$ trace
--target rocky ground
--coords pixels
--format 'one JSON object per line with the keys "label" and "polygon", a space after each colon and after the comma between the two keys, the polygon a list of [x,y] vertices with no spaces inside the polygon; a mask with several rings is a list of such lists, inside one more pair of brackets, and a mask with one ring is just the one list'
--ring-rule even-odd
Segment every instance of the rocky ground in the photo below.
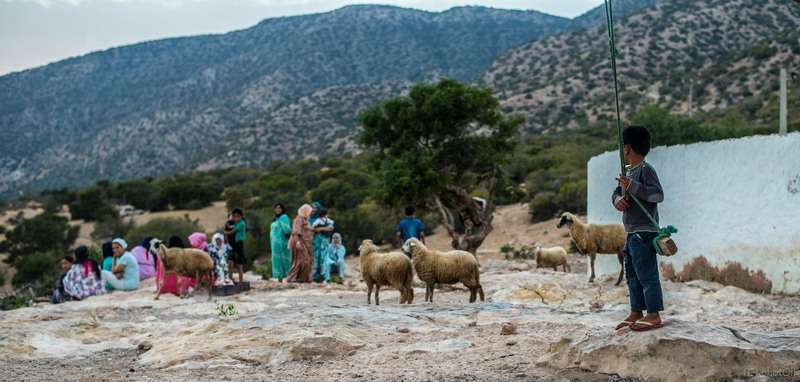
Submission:
{"label": "rocky ground", "polygon": [[[642,380],[797,380],[800,363],[800,298],[756,295],[736,288],[703,282],[685,284],[665,283],[667,328],[651,333],[614,332],[613,327],[627,312],[626,289],[606,280],[590,285],[585,276],[585,258],[573,256],[573,274],[536,269],[532,262],[512,262],[495,255],[481,256],[485,302],[469,305],[466,289],[446,287],[436,291],[434,304],[423,302],[424,289],[417,285],[415,304],[400,306],[397,291],[383,290],[380,306],[367,305],[364,283],[360,283],[355,259],[349,259],[349,286],[282,285],[275,282],[254,280],[251,292],[208,300],[203,290],[187,300],[165,295],[158,301],[152,300],[153,283],[135,293],[118,293],[60,305],[45,304],[3,313],[0,317],[0,380],[51,380],[68,381],[121,380],[144,381],[250,380],[313,381],[333,380],[390,381],[525,381],[542,380],[607,381],[630,377]],[[233,304],[236,315],[220,315],[219,305]],[[758,373],[772,376],[751,378]]]}

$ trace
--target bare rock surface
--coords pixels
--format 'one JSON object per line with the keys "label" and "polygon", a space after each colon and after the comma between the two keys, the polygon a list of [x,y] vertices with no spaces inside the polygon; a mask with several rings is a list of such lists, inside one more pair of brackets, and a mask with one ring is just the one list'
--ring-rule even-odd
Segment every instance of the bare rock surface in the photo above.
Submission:
{"label": "bare rock surface", "polygon": [[800,329],[776,332],[744,331],[728,327],[694,323],[680,320],[669,320],[663,329],[640,333],[624,330],[612,334],[605,330],[579,330],[550,345],[548,354],[543,357],[540,364],[559,369],[574,368],[652,381],[698,381],[742,379],[753,377],[757,371],[787,372],[796,370],[800,361]]}
{"label": "bare rock surface", "polygon": [[[203,290],[188,300],[166,295],[154,302],[152,281],[133,293],[117,293],[59,305],[41,304],[0,314],[0,380],[73,381],[93,380],[160,381],[277,380],[287,381],[370,380],[395,381],[609,381],[622,376],[652,380],[701,380],[705,377],[747,376],[748,368],[765,373],[800,364],[798,349],[800,297],[757,295],[735,288],[704,282],[681,284],[665,282],[668,327],[651,333],[614,332],[613,328],[628,312],[626,287],[614,287],[611,279],[589,284],[584,274],[540,270],[512,271],[513,262],[496,255],[481,255],[482,281],[488,299],[482,303],[468,304],[469,291],[459,285],[438,290],[435,304],[420,302],[425,289],[415,288],[418,299],[411,305],[398,305],[399,294],[391,288],[382,292],[381,306],[366,305],[366,287],[360,283],[356,259],[348,259],[348,285],[285,285],[250,277],[252,291],[207,301]],[[232,304],[237,312],[230,316],[220,315],[218,306]],[[516,336],[501,335],[505,323],[516,325]],[[660,374],[656,375],[642,364],[650,362]],[[570,262],[582,262],[586,259],[572,256]]]}

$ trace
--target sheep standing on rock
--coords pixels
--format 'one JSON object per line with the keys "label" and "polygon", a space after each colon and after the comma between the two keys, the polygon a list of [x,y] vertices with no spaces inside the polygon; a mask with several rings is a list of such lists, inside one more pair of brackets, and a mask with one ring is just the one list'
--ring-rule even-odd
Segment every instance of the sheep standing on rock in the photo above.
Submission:
{"label": "sheep standing on rock", "polygon": [[167,273],[173,273],[180,277],[194,277],[200,284],[202,281],[202,276],[206,275],[209,282],[209,295],[208,299],[211,300],[213,291],[213,279],[214,263],[210,255],[203,251],[198,249],[188,248],[168,248],[159,240],[156,239],[151,242],[151,251],[158,253],[160,261],[164,270],[164,277],[161,278],[162,282],[157,287],[157,291],[155,299],[159,299]]}
{"label": "sheep standing on rock", "polygon": [[548,248],[543,248],[538,244],[534,246],[533,253],[535,257],[537,265],[537,269],[543,267],[552,267],[555,272],[559,265],[563,265],[563,271],[567,272],[572,270],[568,263],[568,256],[566,250],[560,246]]}
{"label": "sheep standing on rock", "polygon": [[360,265],[362,276],[368,288],[367,302],[370,304],[373,287],[375,287],[375,297],[376,305],[379,305],[379,291],[381,286],[392,286],[400,292],[400,304],[406,303],[411,304],[414,296],[413,287],[413,270],[411,262],[408,257],[403,254],[398,252],[384,253],[378,253],[378,247],[370,240],[364,240],[359,248],[360,256]]}
{"label": "sheep standing on rock", "polygon": [[460,282],[470,289],[470,303],[475,302],[477,293],[484,302],[484,293],[480,281],[479,265],[474,255],[468,252],[460,251],[440,252],[429,249],[415,237],[407,240],[403,246],[403,251],[412,256],[412,261],[418,277],[426,284],[426,301],[433,302],[434,284],[454,284]]}
{"label": "sheep standing on rock", "polygon": [[590,265],[591,269],[590,282],[593,282],[595,278],[595,261],[597,253],[604,254],[609,254],[616,253],[621,267],[618,279],[615,285],[617,286],[621,283],[624,273],[624,268],[623,264],[624,260],[623,250],[626,239],[626,233],[623,224],[607,224],[603,225],[595,224],[586,224],[582,222],[574,215],[568,212],[563,213],[557,226],[559,228],[565,225],[569,228],[570,235],[580,253],[590,256]]}

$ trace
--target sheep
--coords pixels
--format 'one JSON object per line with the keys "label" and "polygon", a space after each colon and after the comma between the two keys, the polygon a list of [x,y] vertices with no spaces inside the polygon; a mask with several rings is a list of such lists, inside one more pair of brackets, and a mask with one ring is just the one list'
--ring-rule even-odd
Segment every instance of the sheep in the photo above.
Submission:
{"label": "sheep", "polygon": [[477,292],[480,296],[480,300],[484,302],[484,293],[480,281],[479,265],[474,255],[465,251],[457,251],[442,252],[430,250],[416,238],[411,238],[404,243],[403,250],[406,254],[410,254],[418,277],[426,284],[426,301],[433,302],[434,285],[437,283],[442,284],[453,284],[460,282],[470,289],[470,303],[475,302]]}
{"label": "sheep", "polygon": [[553,267],[554,271],[557,271],[557,266],[563,265],[563,271],[567,272],[572,270],[568,263],[568,256],[566,250],[560,246],[548,248],[543,248],[538,243],[534,247],[533,253],[535,257],[537,265],[537,269],[541,267]]}
{"label": "sheep", "polygon": [[209,295],[208,299],[211,300],[213,292],[213,278],[214,264],[212,259],[209,254],[201,250],[190,248],[167,248],[160,240],[156,239],[151,242],[151,251],[158,254],[164,269],[164,275],[160,284],[157,285],[157,291],[155,299],[159,299],[167,273],[173,273],[180,277],[194,277],[199,283],[203,282],[201,276],[205,275],[209,275]]}
{"label": "sheep", "polygon": [[595,278],[595,261],[597,253],[604,254],[609,254],[616,253],[621,267],[618,279],[615,285],[620,285],[624,274],[624,267],[623,263],[624,259],[623,250],[626,239],[626,233],[623,224],[607,224],[603,225],[595,224],[586,224],[582,222],[574,215],[568,212],[566,212],[561,215],[557,228],[562,228],[565,224],[569,229],[570,235],[580,253],[590,256],[591,269],[590,282],[593,282]]}
{"label": "sheep", "polygon": [[371,305],[371,296],[374,285],[375,289],[375,299],[376,305],[379,305],[379,291],[381,286],[392,286],[400,292],[400,304],[406,303],[411,305],[414,297],[413,286],[413,271],[411,260],[403,254],[398,252],[382,253],[378,253],[378,247],[370,240],[364,240],[359,247],[361,272],[368,289],[367,298],[367,303]]}

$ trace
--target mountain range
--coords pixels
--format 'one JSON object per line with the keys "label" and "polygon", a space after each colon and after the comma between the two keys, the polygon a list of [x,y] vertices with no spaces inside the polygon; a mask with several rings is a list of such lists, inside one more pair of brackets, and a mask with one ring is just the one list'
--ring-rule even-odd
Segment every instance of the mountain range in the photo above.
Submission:
{"label": "mountain range", "polygon": [[[479,7],[458,7],[439,13],[376,5],[359,5],[319,14],[268,19],[248,29],[223,34],[166,39],[115,48],[0,77],[0,194],[90,184],[101,179],[118,180],[229,166],[261,167],[274,160],[356,152],[357,113],[380,100],[404,93],[412,83],[448,77],[492,87],[506,110],[527,115],[526,132],[578,127],[588,121],[602,120],[608,113],[609,81],[604,9],[600,6],[573,20],[533,11],[516,11]],[[800,7],[784,1],[752,0],[655,1],[614,0],[618,26],[620,61],[626,113],[644,102],[659,102],[679,111],[688,111],[687,85],[693,89],[695,111],[710,111],[767,94],[772,88],[771,74],[776,65],[797,64],[797,39],[791,40],[800,25]]]}

